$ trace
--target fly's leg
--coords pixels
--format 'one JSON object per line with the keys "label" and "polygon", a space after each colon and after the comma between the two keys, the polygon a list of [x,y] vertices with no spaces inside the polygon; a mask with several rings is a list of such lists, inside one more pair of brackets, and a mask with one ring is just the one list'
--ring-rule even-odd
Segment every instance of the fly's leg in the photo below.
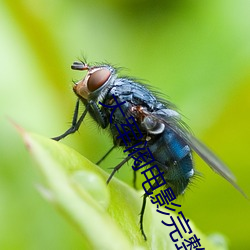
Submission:
{"label": "fly's leg", "polygon": [[136,181],[137,177],[136,173],[138,172],[134,171],[133,174],[133,186],[136,190],[137,189],[136,186]]}
{"label": "fly's leg", "polygon": [[146,193],[143,195],[143,201],[141,210],[140,215],[140,229],[145,241],[147,240],[147,238],[143,228],[143,219],[146,206],[146,200],[148,196]]}
{"label": "fly's leg", "polygon": [[152,190],[157,189],[155,188],[159,185],[155,183],[159,183],[159,178],[153,185],[153,187],[149,188],[143,196],[143,201],[141,210],[140,215],[140,229],[145,241],[147,240],[146,234],[145,234],[143,226],[143,219],[146,206],[146,200],[149,195],[147,195],[153,193]]}
{"label": "fly's leg", "polygon": [[130,160],[131,156],[126,157],[121,163],[120,163],[114,168],[107,181],[107,183],[108,185],[114,175],[126,162]]}
{"label": "fly's leg", "polygon": [[[109,182],[113,176],[115,173],[116,172],[121,168],[123,164],[125,164],[126,161],[129,161],[125,159],[125,160],[115,167],[112,173],[111,174],[112,176],[110,176],[108,182],[106,183],[110,183]],[[113,150],[116,146],[114,145],[99,161],[95,164],[98,165],[113,151]],[[133,173],[133,186],[136,190],[137,189],[136,186],[136,181],[137,177],[136,172],[135,170]]]}
{"label": "fly's leg", "polygon": [[54,140],[58,141],[62,139],[70,134],[71,134],[77,131],[79,128],[82,122],[88,111],[89,107],[89,105],[88,104],[85,110],[80,117],[78,121],[77,118],[78,120],[79,104],[79,98],[76,103],[71,127],[64,133],[62,135],[52,138]]}
{"label": "fly's leg", "polygon": [[115,147],[115,144],[101,159],[95,164],[98,165],[111,153]]}
{"label": "fly's leg", "polygon": [[90,99],[89,104],[91,108],[91,113],[92,111],[95,115],[95,119],[96,119],[98,124],[101,125],[101,126],[103,129],[107,127],[108,123],[107,118],[102,112],[96,103],[92,100],[91,101]]}

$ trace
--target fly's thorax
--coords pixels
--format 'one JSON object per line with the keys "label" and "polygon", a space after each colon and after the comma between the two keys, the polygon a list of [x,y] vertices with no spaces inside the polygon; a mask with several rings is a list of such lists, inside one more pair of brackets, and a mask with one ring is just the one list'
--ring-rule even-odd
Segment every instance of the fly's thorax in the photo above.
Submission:
{"label": "fly's thorax", "polygon": [[[108,65],[102,65],[104,66],[93,67],[89,67],[87,68],[88,72],[84,78],[78,82],[77,82],[73,88],[74,91],[77,96],[88,101],[91,100],[95,100],[99,101],[99,100],[103,99],[103,95],[105,94],[105,90],[109,85],[113,83],[117,76],[114,68]],[[86,68],[83,69],[86,70]]]}

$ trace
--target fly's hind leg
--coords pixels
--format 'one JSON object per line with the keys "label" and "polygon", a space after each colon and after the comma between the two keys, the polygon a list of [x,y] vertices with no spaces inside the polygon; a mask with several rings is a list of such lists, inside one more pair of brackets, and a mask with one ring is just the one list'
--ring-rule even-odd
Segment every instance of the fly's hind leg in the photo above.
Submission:
{"label": "fly's hind leg", "polygon": [[136,187],[137,173],[135,170],[133,173],[133,186],[136,190],[137,188]]}
{"label": "fly's hind leg", "polygon": [[146,193],[143,195],[143,201],[141,210],[140,215],[140,229],[145,241],[147,240],[146,234],[145,234],[143,226],[143,219],[146,206],[146,200],[148,196]]}

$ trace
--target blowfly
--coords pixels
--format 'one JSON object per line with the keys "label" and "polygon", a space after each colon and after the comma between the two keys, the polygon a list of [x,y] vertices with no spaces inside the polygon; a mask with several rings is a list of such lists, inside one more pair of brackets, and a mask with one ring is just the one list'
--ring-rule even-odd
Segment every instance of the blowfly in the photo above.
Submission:
{"label": "blowfly", "polygon": [[[71,68],[74,70],[81,70],[87,72],[86,76],[74,85],[73,90],[77,97],[75,109],[71,127],[63,134],[52,139],[58,141],[78,130],[88,112],[98,125],[103,129],[107,129],[112,136],[114,145],[102,159],[103,159],[116,147],[123,147],[129,154],[120,164],[115,167],[107,182],[109,182],[116,171],[132,158],[137,159],[137,165],[139,170],[138,159],[143,156],[134,145],[138,145],[138,138],[144,142],[145,148],[149,149],[151,154],[147,157],[150,164],[146,167],[151,168],[154,173],[153,166],[157,165],[162,177],[155,177],[155,183],[147,188],[144,187],[145,193],[143,196],[143,201],[140,218],[140,228],[145,239],[147,239],[143,229],[143,217],[146,204],[146,199],[157,186],[171,187],[176,196],[183,194],[195,173],[194,164],[192,157],[192,151],[194,151],[216,172],[228,181],[239,191],[244,194],[235,181],[235,177],[222,161],[215,156],[208,148],[191,134],[182,120],[174,105],[169,102],[158,97],[153,91],[149,90],[148,86],[128,77],[119,77],[115,68],[108,64],[98,65],[91,66],[84,62],[74,62]],[[84,111],[79,117],[79,106],[81,102],[85,107]],[[131,132],[132,125],[135,129]],[[118,128],[123,128],[123,133]]]}

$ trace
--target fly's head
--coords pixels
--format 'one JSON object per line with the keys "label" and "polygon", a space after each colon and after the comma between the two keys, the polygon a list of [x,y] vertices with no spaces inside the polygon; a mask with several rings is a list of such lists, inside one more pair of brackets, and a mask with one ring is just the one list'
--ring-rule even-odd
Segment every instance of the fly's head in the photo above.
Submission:
{"label": "fly's head", "polygon": [[115,73],[115,69],[112,67],[108,65],[93,66],[89,66],[88,64],[81,62],[74,62],[71,67],[72,69],[77,70],[86,70],[87,72],[86,76],[83,79],[76,83],[73,89],[76,95],[82,99],[87,100],[94,98],[97,98],[103,88],[111,83],[116,74]]}

